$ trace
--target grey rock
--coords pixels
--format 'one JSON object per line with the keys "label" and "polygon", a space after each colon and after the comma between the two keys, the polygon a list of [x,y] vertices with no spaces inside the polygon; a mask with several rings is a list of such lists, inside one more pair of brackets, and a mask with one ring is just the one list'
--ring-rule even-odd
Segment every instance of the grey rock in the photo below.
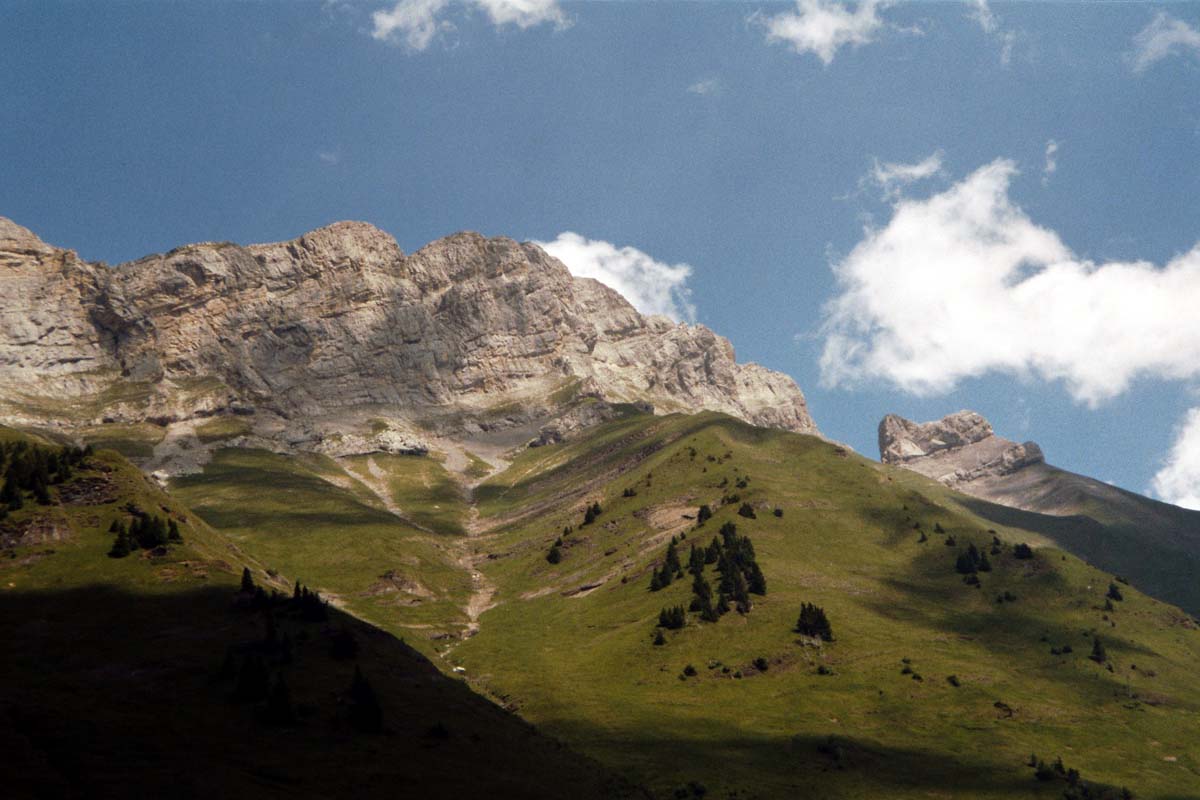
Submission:
{"label": "grey rock", "polygon": [[[29,231],[0,217],[0,274],[7,292],[0,313],[0,419],[12,423],[48,424],[67,429],[107,422],[172,424],[218,414],[241,414],[254,426],[254,435],[285,446],[343,450],[328,443],[341,434],[348,447],[421,448],[423,435],[454,436],[545,425],[558,426],[559,436],[588,422],[587,416],[561,416],[584,395],[606,404],[646,401],[659,412],[718,410],[760,425],[816,434],[803,394],[789,377],[753,364],[739,364],[730,343],[707,328],[639,314],[622,296],[594,280],[572,277],[564,265],[533,244],[458,232],[406,256],[392,237],[365,222],[339,222],[287,242],[245,246],[226,243],[199,243],[111,267],[83,261],[73,252],[46,244]],[[371,439],[380,422],[399,439],[390,443]]]}

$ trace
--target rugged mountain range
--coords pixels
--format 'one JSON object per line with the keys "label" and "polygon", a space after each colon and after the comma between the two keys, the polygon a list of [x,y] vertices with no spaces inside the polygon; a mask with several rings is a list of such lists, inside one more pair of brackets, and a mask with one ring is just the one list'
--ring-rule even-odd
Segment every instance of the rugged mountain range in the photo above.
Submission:
{"label": "rugged mountain range", "polygon": [[1068,548],[1111,570],[1126,573],[1160,595],[1191,610],[1200,610],[1200,587],[1194,577],[1200,573],[1200,512],[1191,511],[1145,497],[1046,463],[1042,450],[1035,442],[1018,443],[996,435],[990,423],[978,413],[964,410],[922,425],[891,414],[879,424],[879,449],[882,462],[903,467],[934,479],[956,491],[1012,509],[1058,518],[1039,520],[1030,513],[1019,524],[1045,531]]}
{"label": "rugged mountain range", "polygon": [[611,403],[649,403],[661,412],[708,409],[729,413],[754,424],[808,433],[816,431],[800,390],[790,378],[754,364],[737,364],[731,343],[704,327],[641,315],[617,293],[592,279],[574,278],[564,265],[533,244],[458,232],[406,256],[391,236],[366,223],[340,222],[283,243],[243,246],[225,243],[194,244],[113,267],[81,260],[74,252],[46,244],[26,229],[0,217],[0,272],[7,297],[0,314],[0,418],[11,423],[79,427],[102,423],[153,423],[164,428],[223,413],[242,416],[249,437],[277,446],[352,452],[422,449],[422,437],[500,431],[552,441],[583,423],[609,417]]}

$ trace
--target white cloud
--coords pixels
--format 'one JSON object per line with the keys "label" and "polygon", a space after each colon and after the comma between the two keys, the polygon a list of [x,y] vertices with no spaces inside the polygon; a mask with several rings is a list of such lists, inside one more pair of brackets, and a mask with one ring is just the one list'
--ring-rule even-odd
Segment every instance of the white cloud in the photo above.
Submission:
{"label": "white cloud", "polygon": [[787,43],[798,53],[812,52],[826,65],[830,64],[841,47],[848,45],[855,47],[872,42],[884,23],[878,15],[878,11],[890,4],[890,0],[861,0],[855,8],[837,0],[797,0],[795,11],[787,11],[771,16],[756,15],[752,18],[766,27],[768,43]]}
{"label": "white cloud", "polygon": [[987,0],[974,0],[969,3],[971,9],[967,16],[975,21],[985,33],[994,38],[1000,43],[1001,47],[1000,59],[1002,64],[1006,66],[1010,64],[1017,37],[1016,31],[1002,29],[999,19],[991,9]]}
{"label": "white cloud", "polygon": [[709,78],[700,80],[694,83],[687,88],[688,92],[699,95],[710,95],[718,93],[720,89],[720,82],[715,78]]}
{"label": "white cloud", "polygon": [[1134,72],[1141,72],[1157,62],[1170,56],[1190,51],[1195,55],[1200,56],[1200,31],[1181,20],[1175,18],[1164,12],[1159,12],[1146,27],[1135,36],[1133,41],[1134,49],[1129,55]]}
{"label": "white cloud", "polygon": [[340,151],[335,150],[330,151],[319,151],[317,154],[317,158],[323,163],[329,165],[335,165],[339,163],[341,159]]}
{"label": "white cloud", "polygon": [[1057,153],[1059,149],[1059,143],[1052,139],[1047,141],[1044,154],[1044,163],[1042,173],[1042,185],[1048,185],[1050,176],[1056,172],[1057,168]]}
{"label": "white cloud", "polygon": [[999,29],[999,23],[997,18],[989,7],[988,0],[975,0],[970,3],[971,10],[968,16],[979,24],[985,33],[996,33]]}
{"label": "white cloud", "polygon": [[880,161],[876,158],[867,179],[878,186],[882,191],[885,199],[894,199],[899,197],[903,188],[916,182],[940,175],[943,170],[942,152],[938,151],[919,162],[910,164]]}
{"label": "white cloud", "polygon": [[1144,262],[1098,264],[1077,258],[1055,232],[1034,223],[1008,196],[1010,180],[1018,172],[1013,162],[999,158],[948,189],[925,199],[902,199],[895,203],[891,220],[882,229],[867,229],[863,239],[834,269],[841,293],[827,305],[821,366],[825,385],[849,385],[869,379],[883,380],[917,395],[947,392],[964,378],[995,372],[1063,381],[1077,400],[1093,405],[1119,394],[1141,375],[1180,380],[1200,375],[1200,325],[1190,324],[1200,303],[1200,245],[1160,267]]}
{"label": "white cloud", "polygon": [[[392,8],[377,10],[372,15],[372,35],[376,40],[402,43],[412,50],[419,51],[426,49],[439,32],[454,30],[454,24],[445,18],[445,12],[454,4],[454,0],[398,0]],[[459,0],[460,5],[481,9],[498,28],[511,24],[523,30],[544,23],[551,23],[560,28],[568,26],[568,19],[555,0]]]}
{"label": "white cloud", "polygon": [[574,276],[594,278],[620,293],[641,313],[665,315],[677,321],[695,321],[695,311],[686,282],[692,273],[692,267],[686,264],[666,264],[633,247],[618,247],[603,240],[591,240],[572,232],[563,232],[553,242],[534,242],[550,254],[564,263]]}
{"label": "white cloud", "polygon": [[1164,501],[1188,508],[1200,510],[1200,408],[1193,408],[1188,413],[1162,469],[1154,476],[1151,488],[1154,494]]}

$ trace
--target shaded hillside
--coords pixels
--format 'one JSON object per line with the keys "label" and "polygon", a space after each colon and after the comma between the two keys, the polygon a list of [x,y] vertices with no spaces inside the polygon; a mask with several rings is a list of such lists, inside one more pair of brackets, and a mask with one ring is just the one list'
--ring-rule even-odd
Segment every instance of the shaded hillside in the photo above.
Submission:
{"label": "shaded hillside", "polygon": [[1200,614],[1200,512],[1172,506],[1045,463],[1040,447],[1030,441],[1020,445],[995,435],[987,421],[977,414],[965,410],[931,423],[917,424],[891,414],[880,423],[880,449],[883,462],[905,467],[982,501],[969,503],[973,511],[998,522],[1037,530],[1103,569],[1123,574],[1153,594]]}
{"label": "shaded hillside", "polygon": [[[11,768],[6,777],[6,797],[250,797],[564,797],[632,797],[640,795],[597,765],[572,753],[440,672],[405,643],[309,596],[293,598],[293,588],[157,488],[114,452],[88,454],[65,480],[51,484],[45,506],[30,495],[2,521],[9,536],[0,566],[0,636],[6,644],[0,679],[6,689],[0,705],[0,745]],[[118,533],[109,530],[113,523],[130,525],[141,514],[173,521],[183,538],[117,558],[109,554]],[[243,563],[262,593],[238,591]]]}

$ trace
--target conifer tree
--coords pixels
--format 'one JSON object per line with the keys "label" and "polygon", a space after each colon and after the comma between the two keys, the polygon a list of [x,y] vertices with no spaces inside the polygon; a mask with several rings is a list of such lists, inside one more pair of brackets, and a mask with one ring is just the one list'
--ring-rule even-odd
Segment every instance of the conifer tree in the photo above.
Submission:
{"label": "conifer tree", "polygon": [[124,558],[130,554],[130,550],[129,537],[123,526],[119,526],[116,538],[108,554],[109,557],[116,558]]}
{"label": "conifer tree", "polygon": [[719,561],[721,550],[721,546],[719,541],[715,535],[710,544],[705,551],[705,564],[714,564]]}
{"label": "conifer tree", "polygon": [[562,559],[562,554],[559,546],[556,544],[550,548],[550,549],[546,556],[546,560],[553,565],[560,563]]}
{"label": "conifer tree", "polygon": [[249,594],[253,594],[256,587],[251,573],[248,567],[244,567],[241,579],[240,591]]}
{"label": "conifer tree", "polygon": [[182,538],[178,524],[175,519],[170,519],[168,523],[168,532],[167,537],[169,541],[178,543],[182,542]]}
{"label": "conifer tree", "polygon": [[830,642],[834,640],[830,624],[824,610],[814,604],[805,602],[801,606],[800,615],[795,628],[795,632],[805,636],[815,637]]}
{"label": "conifer tree", "polygon": [[1097,635],[1093,640],[1093,644],[1092,651],[1089,658],[1097,663],[1102,664],[1107,660],[1107,656],[1105,648],[1100,638]]}
{"label": "conifer tree", "polygon": [[697,526],[703,526],[707,520],[712,517],[712,512],[710,507],[706,504],[702,504],[699,508],[697,514]]}
{"label": "conifer tree", "polygon": [[749,593],[765,596],[767,593],[767,587],[765,577],[756,561],[752,561],[747,569],[746,574],[747,585]]}

